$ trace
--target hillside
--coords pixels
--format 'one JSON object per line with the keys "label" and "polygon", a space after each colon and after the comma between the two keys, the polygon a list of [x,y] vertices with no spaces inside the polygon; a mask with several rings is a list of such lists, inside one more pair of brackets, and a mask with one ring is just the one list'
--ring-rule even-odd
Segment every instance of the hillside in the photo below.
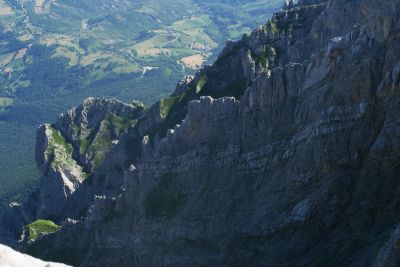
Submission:
{"label": "hillside", "polygon": [[[138,99],[147,104],[152,104],[160,98],[170,94],[177,80],[186,74],[192,74],[205,63],[212,61],[229,38],[236,39],[243,32],[249,32],[252,28],[266,20],[281,3],[277,0],[259,0],[251,3],[227,1],[209,3],[191,0],[166,1],[154,0],[149,1],[95,0],[80,1],[70,0],[0,0],[0,167],[2,171],[0,175],[0,203],[5,204],[11,200],[20,201],[24,200],[25,191],[36,186],[37,176],[34,164],[34,134],[38,126],[47,121],[54,121],[57,115],[65,110],[77,105],[89,96],[116,97],[122,100]],[[255,17],[251,15],[258,10],[263,11]]]}

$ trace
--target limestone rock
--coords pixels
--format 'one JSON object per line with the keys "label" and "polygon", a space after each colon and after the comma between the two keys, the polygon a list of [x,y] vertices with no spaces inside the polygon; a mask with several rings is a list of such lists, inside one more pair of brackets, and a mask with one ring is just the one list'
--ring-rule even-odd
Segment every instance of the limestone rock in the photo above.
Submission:
{"label": "limestone rock", "polygon": [[[267,23],[236,42],[228,42],[215,63],[202,69],[189,83],[184,82],[186,89],[155,104],[121,135],[118,143],[107,155],[102,166],[94,171],[90,182],[84,181],[67,201],[67,207],[78,207],[85,203],[84,217],[61,231],[44,237],[29,246],[27,250],[35,255],[51,259],[55,251],[74,250],[73,262],[85,266],[232,266],[392,266],[398,265],[399,185],[400,132],[399,39],[400,2],[396,1],[376,0],[304,0],[289,2],[286,9],[278,12]],[[55,162],[42,157],[37,162]],[[112,185],[109,180],[121,181]]]}
{"label": "limestone rock", "polygon": [[28,255],[23,254],[13,250],[10,248],[0,244],[0,266],[9,267],[28,267],[26,266],[33,267],[67,267],[70,265],[60,264],[62,263],[45,262],[38,259],[36,259]]}

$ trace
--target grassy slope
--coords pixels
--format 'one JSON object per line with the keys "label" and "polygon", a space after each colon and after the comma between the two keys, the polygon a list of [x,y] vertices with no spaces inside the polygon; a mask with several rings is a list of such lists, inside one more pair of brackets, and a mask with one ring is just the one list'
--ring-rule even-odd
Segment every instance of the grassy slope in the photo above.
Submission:
{"label": "grassy slope", "polygon": [[55,224],[54,222],[45,220],[38,220],[26,226],[25,227],[25,231],[27,232],[28,236],[28,240],[34,241],[38,238],[39,238],[41,234],[49,234],[61,230],[62,227]]}

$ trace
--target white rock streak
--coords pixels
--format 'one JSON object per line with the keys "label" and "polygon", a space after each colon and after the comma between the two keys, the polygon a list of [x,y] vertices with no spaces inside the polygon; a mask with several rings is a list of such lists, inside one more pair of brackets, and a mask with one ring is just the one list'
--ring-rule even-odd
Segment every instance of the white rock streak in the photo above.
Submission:
{"label": "white rock streak", "polygon": [[46,262],[43,261],[22,253],[15,251],[12,249],[6,246],[0,244],[0,267],[68,267],[68,265],[58,263]]}

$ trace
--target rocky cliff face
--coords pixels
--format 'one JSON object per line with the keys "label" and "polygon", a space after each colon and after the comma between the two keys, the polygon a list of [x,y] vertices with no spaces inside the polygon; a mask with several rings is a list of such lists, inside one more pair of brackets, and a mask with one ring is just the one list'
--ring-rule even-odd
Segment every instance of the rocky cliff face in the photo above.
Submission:
{"label": "rocky cliff face", "polygon": [[[138,118],[142,117],[145,110],[143,104],[136,102],[126,104],[114,99],[109,100],[89,98],[84,101],[82,105],[61,115],[55,124],[40,126],[37,132],[36,149],[36,161],[41,178],[40,186],[37,191],[32,194],[24,206],[11,204],[0,220],[0,242],[14,246],[21,236],[24,226],[38,219],[44,218],[54,220],[61,224],[70,222],[67,217],[77,217],[87,209],[88,204],[92,199],[92,192],[85,190],[86,184],[90,183],[93,176],[100,168],[107,155],[118,144],[120,137],[127,133],[128,129],[134,126]],[[123,180],[111,179],[106,186],[91,186],[90,189],[103,195],[108,189],[115,189],[121,186]]]}
{"label": "rocky cliff face", "polygon": [[[237,42],[229,42],[215,63],[205,68],[194,77],[181,82],[172,96],[162,100],[139,117],[126,131],[94,172],[92,156],[73,156],[92,177],[81,182],[77,193],[66,201],[67,210],[86,210],[85,216],[69,213],[77,222],[54,234],[45,236],[29,246],[26,250],[37,256],[83,266],[391,266],[399,266],[399,225],[400,131],[400,2],[393,0],[345,0],[303,1],[296,3],[289,1],[285,10],[276,14],[271,20]],[[56,128],[70,139],[78,140],[68,127]],[[70,141],[76,152],[77,143]]]}
{"label": "rocky cliff face", "polygon": [[120,136],[128,131],[144,113],[144,105],[136,101],[129,105],[116,100],[109,100],[88,98],[80,107],[69,111],[65,114],[61,114],[57,122],[53,125],[42,125],[37,132],[36,150],[35,148],[37,166],[42,177],[36,214],[36,218],[60,218],[69,212],[65,210],[69,199],[86,179],[101,165],[109,152],[119,141]]}

